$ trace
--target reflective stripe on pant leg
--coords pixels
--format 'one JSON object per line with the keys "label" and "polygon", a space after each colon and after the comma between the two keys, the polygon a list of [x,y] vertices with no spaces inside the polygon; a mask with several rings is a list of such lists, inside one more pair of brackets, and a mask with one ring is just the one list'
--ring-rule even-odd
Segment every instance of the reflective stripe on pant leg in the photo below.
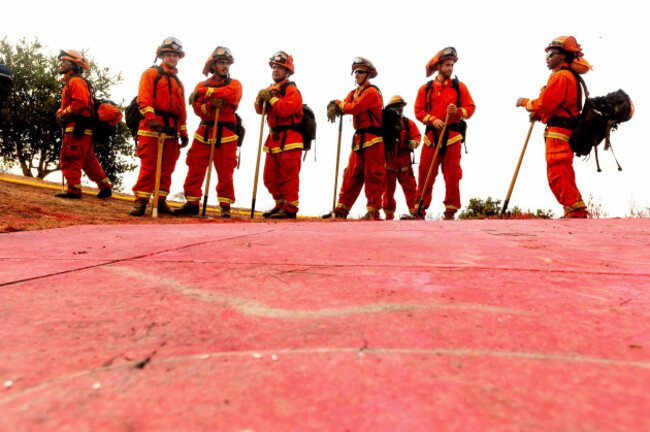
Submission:
{"label": "reflective stripe on pant leg", "polygon": [[347,214],[354,204],[360,193],[364,183],[364,169],[363,156],[360,156],[358,152],[353,152],[350,153],[348,164],[343,174],[343,179],[338,199],[337,208],[342,213]]}
{"label": "reflective stripe on pant leg", "polygon": [[279,154],[281,166],[280,167],[280,181],[278,185],[280,194],[284,199],[284,208],[288,211],[294,213],[298,213],[299,197],[299,177],[301,165],[302,149],[295,149],[282,152]]}
{"label": "reflective stripe on pant leg", "polygon": [[442,169],[445,181],[445,187],[446,189],[444,201],[446,212],[454,212],[461,208],[461,203],[459,185],[459,183],[462,177],[462,171],[460,162],[461,158],[461,150],[462,144],[458,142],[448,147],[442,163]]}
{"label": "reflective stripe on pant leg", "polygon": [[556,138],[546,137],[546,144],[547,175],[550,188],[559,203],[566,207],[574,208],[574,206],[578,208],[585,206],[577,186],[575,178],[575,172],[573,168],[573,153],[570,148],[568,142]]}
{"label": "reflective stripe on pant leg", "polygon": [[188,171],[186,177],[183,188],[186,199],[192,202],[200,202],[203,193],[202,189],[206,174],[209,161],[210,145],[202,143],[198,140],[194,139],[186,157],[186,163],[188,167]]}
{"label": "reflective stripe on pant leg", "polygon": [[[423,188],[428,175],[432,159],[435,153],[435,149],[432,145],[431,147],[424,145],[422,149],[419,167],[418,184],[416,196],[416,207],[423,193]],[[434,166],[433,171],[426,190],[425,189],[422,209],[426,209],[431,205],[433,185],[438,172],[439,166],[440,154],[437,162]]]}
{"label": "reflective stripe on pant leg", "polygon": [[136,153],[140,160],[140,167],[137,180],[132,189],[135,196],[143,198],[151,196],[154,190],[157,158],[157,138],[144,136],[139,136],[138,143],[136,149]]}
{"label": "reflective stripe on pant leg", "polygon": [[216,188],[218,200],[220,204],[231,204],[235,202],[235,195],[233,179],[234,171],[237,165],[237,145],[234,140],[233,142],[223,143],[215,151],[215,157],[214,162],[218,177],[218,182]]}

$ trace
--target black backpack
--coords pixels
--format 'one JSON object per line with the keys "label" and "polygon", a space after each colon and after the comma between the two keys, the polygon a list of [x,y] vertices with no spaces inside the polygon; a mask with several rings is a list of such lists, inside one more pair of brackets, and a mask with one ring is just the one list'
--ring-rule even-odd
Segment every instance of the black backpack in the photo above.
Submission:
{"label": "black backpack", "polygon": [[[387,106],[382,109],[382,119],[380,127],[372,126],[367,129],[374,134],[373,129],[378,129],[376,134],[380,135],[384,144],[385,156],[387,157],[394,152],[398,145],[399,141],[399,135],[403,127],[401,116],[398,111],[393,108]],[[373,87],[382,95],[381,90],[376,86],[371,84],[360,92],[359,96],[368,88]],[[377,120],[369,109],[367,112],[371,122]]]}
{"label": "black backpack", "polygon": [[[316,131],[317,127],[315,114],[311,108],[308,105],[304,104],[302,105],[303,111],[303,115],[300,123],[298,127],[298,132],[302,135],[303,141],[303,151],[306,153],[311,149],[312,141],[314,141],[316,137]],[[280,95],[285,96],[287,87],[292,86],[296,86],[295,82],[286,82],[280,89]],[[306,157],[306,154],[303,159]]]}
{"label": "black backpack", "polygon": [[[430,108],[431,103],[430,98],[430,93],[432,92],[432,88],[433,80],[427,81],[425,92],[425,108],[427,112]],[[465,120],[461,120],[458,125],[458,131],[462,137],[462,142],[465,146],[465,151],[467,154],[467,147],[465,143],[466,139],[467,128],[467,124]],[[456,75],[452,80],[452,86],[455,90],[457,94],[456,106],[460,108],[460,91],[459,80]]]}
{"label": "black backpack", "polygon": [[620,89],[603,96],[591,98],[585,82],[581,76],[569,68],[561,68],[572,72],[577,81],[579,109],[582,102],[582,97],[580,87],[584,88],[585,98],[584,105],[579,115],[575,118],[565,107],[561,107],[569,113],[574,121],[573,132],[569,142],[571,150],[578,156],[588,156],[593,148],[596,156],[597,169],[600,170],[597,153],[597,147],[604,139],[606,143],[604,149],[607,150],[611,147],[610,132],[617,129],[619,124],[628,121],[633,115],[633,105],[627,93]]}
{"label": "black backpack", "polygon": [[[140,113],[136,95],[125,109],[125,122],[132,134],[133,138],[137,137],[138,130],[140,121],[145,117]],[[153,86],[153,99],[155,99],[157,85],[160,80],[165,74],[162,66],[154,65],[150,67],[157,69],[158,73]],[[172,78],[176,80],[178,86],[182,88],[179,78],[175,75],[171,75]],[[166,75],[168,80],[168,84],[170,88],[170,94],[171,92],[171,86],[170,75]]]}

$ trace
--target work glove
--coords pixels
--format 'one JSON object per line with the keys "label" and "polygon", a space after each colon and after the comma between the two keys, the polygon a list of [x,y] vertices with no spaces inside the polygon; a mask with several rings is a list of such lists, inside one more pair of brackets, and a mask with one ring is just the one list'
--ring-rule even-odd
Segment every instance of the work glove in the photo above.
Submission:
{"label": "work glove", "polygon": [[153,119],[148,122],[147,126],[154,131],[158,132],[161,128],[161,126],[160,122],[156,119]]}
{"label": "work glove", "polygon": [[342,111],[341,110],[338,106],[335,101],[330,101],[327,107],[327,115],[328,121],[332,122],[333,124],[336,120],[336,117],[342,115]]}
{"label": "work glove", "polygon": [[194,104],[199,95],[199,94],[196,90],[192,92],[189,97],[189,104],[192,105]]}
{"label": "work glove", "polygon": [[184,148],[188,146],[189,142],[189,138],[186,136],[181,136],[180,139],[180,148]]}
{"label": "work glove", "polygon": [[56,113],[55,117],[58,124],[61,125],[62,114],[62,110],[60,108]]}
{"label": "work glove", "polygon": [[225,104],[225,103],[224,99],[220,98],[212,98],[209,103],[210,107],[215,109],[218,108],[222,108]]}
{"label": "work glove", "polygon": [[419,142],[415,140],[409,140],[407,144],[407,145],[410,150],[414,150],[419,146]]}
{"label": "work glove", "polygon": [[272,91],[269,89],[262,89],[264,90],[260,90],[259,95],[260,98],[266,100],[266,101],[270,101],[274,96]]}
{"label": "work glove", "polygon": [[541,119],[541,118],[536,112],[532,112],[529,117],[530,121],[530,122],[534,122],[542,120]]}

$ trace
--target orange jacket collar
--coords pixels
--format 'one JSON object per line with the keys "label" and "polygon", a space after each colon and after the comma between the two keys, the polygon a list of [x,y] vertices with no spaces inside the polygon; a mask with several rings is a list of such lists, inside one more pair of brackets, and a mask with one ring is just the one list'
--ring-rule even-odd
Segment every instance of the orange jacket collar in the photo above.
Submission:
{"label": "orange jacket collar", "polygon": [[74,73],[75,72],[71,71],[67,73],[61,78],[61,82],[65,84],[70,78]]}
{"label": "orange jacket collar", "polygon": [[178,73],[178,69],[177,68],[173,68],[173,69],[169,67],[163,62],[162,64],[161,62],[161,66],[165,71],[165,72],[170,74],[174,74],[174,75]]}
{"label": "orange jacket collar", "polygon": [[559,65],[555,68],[553,69],[552,73],[555,73],[560,70],[560,68],[564,67],[565,68],[569,68],[569,64],[565,62]]}

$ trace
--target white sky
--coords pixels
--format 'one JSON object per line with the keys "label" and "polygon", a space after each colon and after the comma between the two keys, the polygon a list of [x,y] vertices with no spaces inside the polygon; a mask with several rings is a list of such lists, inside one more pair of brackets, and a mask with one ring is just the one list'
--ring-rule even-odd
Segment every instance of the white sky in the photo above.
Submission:
{"label": "white sky", "polygon": [[[277,50],[285,50],[294,56],[296,74],[292,77],[318,118],[317,163],[311,151],[302,166],[300,194],[301,214],[318,215],[331,210],[338,126],[327,122],[324,109],[331,99],[342,99],[355,85],[349,69],[354,56],[370,58],[380,73],[373,81],[382,91],[386,103],[393,94],[401,94],[408,103],[404,114],[414,120],[412,108],[418,88],[426,82],[425,64],[443,46],[456,46],[460,57],[454,72],[467,85],[478,108],[468,123],[467,155],[463,152],[461,194],[464,207],[472,197],[504,199],[529,126],[526,111],[513,105],[518,97],[536,97],[547,80],[544,47],[558,35],[575,35],[594,71],[584,76],[592,95],[601,95],[622,88],[632,97],[636,107],[635,117],[612,134],[613,147],[624,171],[618,172],[609,152],[599,152],[603,171],[597,174],[594,161],[574,160],[578,185],[585,200],[600,204],[609,217],[629,215],[631,208],[650,207],[650,148],[644,129],[650,122],[644,104],[650,93],[648,78],[650,35],[645,1],[534,1],[517,0],[483,1],[470,0],[447,4],[419,1],[214,1],[98,2],[79,1],[61,2],[23,0],[3,3],[1,36],[6,35],[13,44],[22,36],[32,41],[35,36],[55,54],[60,49],[87,49],[100,65],[123,73],[124,83],[113,91],[113,100],[129,100],[136,94],[140,75],[153,61],[156,48],[166,36],[177,36],[183,44],[186,56],[179,64],[179,75],[189,93],[204,77],[201,73],[205,61],[217,45],[229,46],[236,60],[230,74],[241,81],[244,89],[239,111],[247,128],[240,169],[235,172],[236,206],[250,207],[260,122],[252,107],[257,92],[271,83],[268,59]],[[552,209],[557,217],[563,213],[547,185],[542,125],[536,124],[509,206]],[[349,155],[353,130],[350,116],[345,116],[338,186]],[[438,175],[430,212],[437,216],[443,212],[444,180]],[[186,172],[184,149],[177,164],[171,194],[181,192]],[[266,209],[274,204],[259,175],[256,209]],[[366,200],[362,191],[351,215],[364,215]],[[199,121],[188,106],[188,129],[193,133]],[[397,190],[398,214],[407,212],[401,189]],[[135,173],[125,176],[124,187],[129,191],[135,181]],[[209,202],[216,204],[214,174]]]}

